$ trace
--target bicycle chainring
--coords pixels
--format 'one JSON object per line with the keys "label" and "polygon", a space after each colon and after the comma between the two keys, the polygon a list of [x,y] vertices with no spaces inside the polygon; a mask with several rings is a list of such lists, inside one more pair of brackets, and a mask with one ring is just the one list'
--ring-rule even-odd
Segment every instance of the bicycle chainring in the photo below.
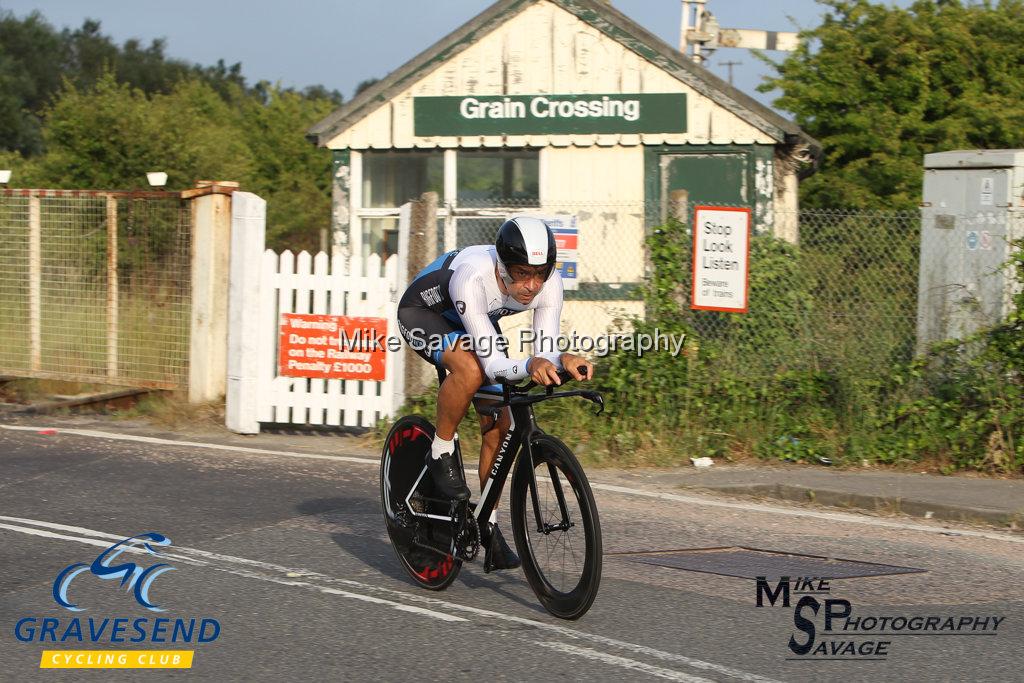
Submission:
{"label": "bicycle chainring", "polygon": [[480,548],[480,534],[478,525],[475,519],[469,510],[467,505],[458,517],[460,521],[455,544],[457,554],[460,559],[466,561],[473,561],[478,555]]}

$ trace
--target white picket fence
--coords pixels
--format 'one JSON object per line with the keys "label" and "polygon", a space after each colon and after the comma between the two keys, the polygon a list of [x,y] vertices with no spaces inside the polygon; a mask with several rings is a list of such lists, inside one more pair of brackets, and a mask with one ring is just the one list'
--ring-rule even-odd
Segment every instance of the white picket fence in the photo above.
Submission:
{"label": "white picket fence", "polygon": [[279,255],[271,250],[262,251],[265,203],[239,206],[238,195],[233,213],[227,426],[238,433],[259,433],[259,423],[278,423],[357,427],[371,427],[381,418],[393,415],[404,402],[404,353],[387,352],[384,381],[298,378],[278,376],[279,328],[284,313],[387,318],[389,338],[397,336],[396,303],[404,288],[404,265],[396,254],[382,264],[377,254],[363,260],[300,252],[297,257],[287,250]]}

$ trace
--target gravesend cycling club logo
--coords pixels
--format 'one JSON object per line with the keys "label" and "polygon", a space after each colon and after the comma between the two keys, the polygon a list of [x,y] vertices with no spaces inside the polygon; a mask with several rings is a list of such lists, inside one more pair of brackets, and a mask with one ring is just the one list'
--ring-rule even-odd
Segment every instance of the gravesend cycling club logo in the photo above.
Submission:
{"label": "gravesend cycling club logo", "polygon": [[[113,592],[110,602],[120,601],[117,609],[126,609],[136,603],[151,612],[166,612],[151,595],[156,579],[178,568],[163,560],[160,550],[171,546],[171,538],[156,532],[147,532],[123,539],[106,548],[90,562],[73,562],[59,570],[52,584],[51,593],[56,604],[68,612],[76,613],[86,611],[71,595],[82,590],[85,582],[91,580],[124,589],[123,593]],[[18,620],[14,628],[14,638],[23,643],[157,644],[174,643],[211,643],[219,637],[222,628],[217,620],[209,617],[170,618],[164,617],[82,617],[64,618],[27,616]],[[195,650],[161,649],[91,650],[42,650],[39,668],[191,668]],[[135,600],[124,604],[124,592],[132,596]],[[88,609],[95,611],[97,605],[89,604]]]}
{"label": "gravesend cycling club logo", "polygon": [[150,610],[160,612],[165,611],[149,601],[148,593],[151,585],[160,574],[175,569],[170,564],[160,562],[145,569],[134,562],[122,562],[115,565],[110,565],[126,550],[140,546],[151,555],[158,556],[154,546],[170,546],[171,540],[161,534],[150,532],[125,539],[105,550],[90,564],[78,562],[70,565],[59,573],[53,585],[53,596],[58,605],[72,611],[81,611],[85,609],[69,602],[67,593],[71,583],[82,572],[88,571],[101,580],[111,580],[120,579],[120,586],[132,590],[138,603]]}
{"label": "gravesend cycling club logo", "polygon": [[[995,636],[1006,617],[991,615],[883,614],[864,616],[856,613],[850,600],[832,597],[832,580],[818,577],[781,577],[774,587],[763,576],[756,579],[756,606],[780,606],[793,609],[793,630],[788,640],[788,661],[885,661],[893,651],[893,645],[901,636]],[[801,596],[791,605],[791,594]]]}

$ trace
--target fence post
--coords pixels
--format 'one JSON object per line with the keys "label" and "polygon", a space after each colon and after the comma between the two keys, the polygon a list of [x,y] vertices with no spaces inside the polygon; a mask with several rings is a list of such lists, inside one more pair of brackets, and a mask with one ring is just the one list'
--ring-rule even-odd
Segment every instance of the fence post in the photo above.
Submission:
{"label": "fence post", "polygon": [[254,194],[246,192],[237,192],[232,195],[231,210],[231,244],[229,280],[226,421],[227,428],[237,433],[248,434],[259,434],[258,403],[259,337],[267,331],[260,329],[261,291],[261,278],[265,245],[266,201]]}
{"label": "fence post", "polygon": [[663,217],[663,224],[670,215],[682,224],[687,225],[690,219],[689,196],[688,190],[684,189],[670,190],[669,197],[669,206],[666,207],[667,215]]}
{"label": "fence post", "polygon": [[29,307],[30,329],[30,369],[35,372],[41,370],[41,280],[42,276],[41,259],[41,216],[40,197],[32,194],[29,198]]}
{"label": "fence post", "polygon": [[[423,268],[437,258],[437,219],[438,195],[434,192],[426,192],[418,200],[409,203],[408,238],[408,255],[405,271],[398,274],[404,280],[400,287],[399,298],[403,294],[405,288]],[[406,397],[419,395],[425,391],[436,376],[434,369],[416,357],[411,349],[405,347],[405,371],[404,392]]]}
{"label": "fence post", "polygon": [[106,199],[107,235],[107,308],[106,312],[107,332],[107,377],[116,378],[118,374],[118,308],[119,302],[118,279],[118,221],[117,200],[115,196],[109,194]]}
{"label": "fence post", "polygon": [[799,244],[799,213],[797,175],[793,173],[788,173],[783,176],[783,192],[780,198],[775,199],[775,216],[774,235],[793,244]]}
{"label": "fence post", "polygon": [[198,181],[196,189],[183,192],[181,197],[192,200],[193,230],[191,268],[192,286],[188,400],[194,404],[219,399],[225,394],[226,384],[228,281],[231,223],[231,195],[238,187],[237,183],[218,181]]}

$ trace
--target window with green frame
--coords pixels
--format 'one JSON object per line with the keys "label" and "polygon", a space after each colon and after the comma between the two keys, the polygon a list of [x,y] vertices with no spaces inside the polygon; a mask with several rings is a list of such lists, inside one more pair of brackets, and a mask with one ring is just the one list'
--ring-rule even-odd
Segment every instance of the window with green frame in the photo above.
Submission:
{"label": "window with green frame", "polygon": [[535,206],[539,204],[539,149],[497,149],[459,150],[457,158],[457,200],[460,206],[507,206],[512,205]]}

